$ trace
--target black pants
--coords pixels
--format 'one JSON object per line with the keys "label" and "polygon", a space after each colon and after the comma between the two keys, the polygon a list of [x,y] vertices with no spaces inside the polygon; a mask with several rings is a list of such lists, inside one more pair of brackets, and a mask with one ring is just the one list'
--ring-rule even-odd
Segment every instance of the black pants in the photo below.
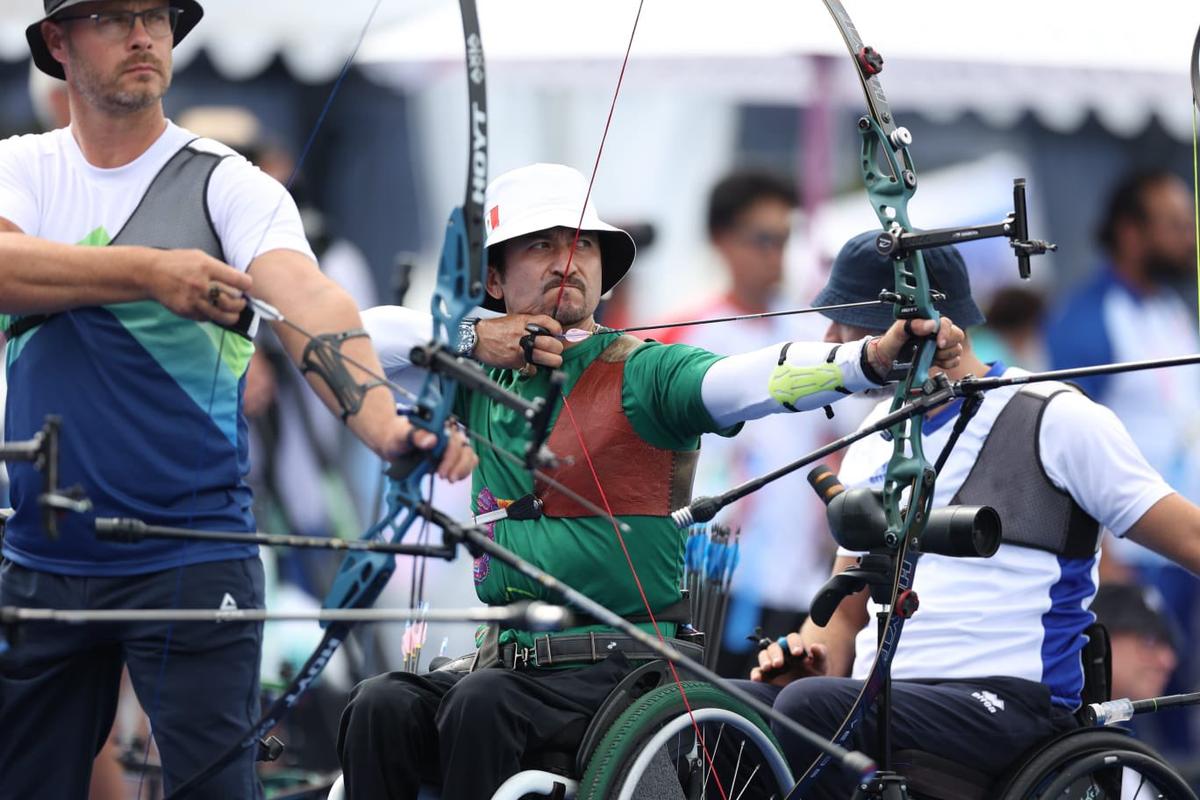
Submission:
{"label": "black pants", "polygon": [[[139,701],[150,717],[163,768],[166,791],[199,771],[237,739],[257,716],[259,709],[259,670],[261,623],[117,623],[75,625],[23,624],[9,650],[0,655],[0,800],[86,799],[93,760],[108,737],[117,706],[122,666],[127,666]],[[107,578],[65,576],[30,570],[5,560],[0,566],[0,605],[68,609],[219,608],[228,593],[240,609],[263,607],[263,566],[257,558],[207,563],[143,575]],[[262,797],[254,771],[254,749],[248,751],[191,796],[199,799],[226,800]]]}
{"label": "black pants", "polygon": [[472,673],[441,671],[420,675],[395,671],[364,681],[355,688],[341,721],[338,745],[348,800],[415,800],[421,783],[441,785],[442,800],[487,800],[509,776],[519,771],[523,754],[546,749],[574,753],[591,717],[631,667],[619,653],[595,665],[576,669],[511,671],[495,667]]}
{"label": "black pants", "polygon": [[[891,750],[924,750],[998,777],[1028,748],[1076,725],[1072,714],[1051,705],[1047,686],[1007,676],[957,681],[895,681],[892,686]],[[742,680],[737,683],[779,711],[826,738],[831,736],[860,691],[863,682],[844,678],[806,678],[782,688]],[[805,800],[845,800],[854,791],[855,779],[831,763],[823,770],[813,787],[804,794]],[[797,780],[819,753],[784,728],[772,725]],[[878,759],[875,714],[869,713],[846,745]]]}

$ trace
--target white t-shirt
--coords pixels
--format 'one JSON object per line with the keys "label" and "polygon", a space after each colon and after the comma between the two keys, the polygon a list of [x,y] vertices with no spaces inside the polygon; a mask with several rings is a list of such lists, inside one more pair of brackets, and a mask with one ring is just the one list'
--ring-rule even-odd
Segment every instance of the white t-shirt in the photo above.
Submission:
{"label": "white t-shirt", "polygon": [[274,249],[295,250],[315,260],[293,199],[280,184],[228,148],[210,139],[202,139],[168,121],[162,135],[139,157],[125,166],[104,170],[88,163],[68,127],[38,135],[25,135],[0,141],[0,208],[4,209],[3,216],[29,235],[67,244],[104,244],[116,237],[136,208],[154,178],[171,157],[190,141],[199,149],[226,157],[212,174],[207,197],[212,223],[230,265],[244,271],[257,256]]}
{"label": "white t-shirt", "polygon": [[[9,393],[5,418],[6,435],[21,440],[35,432],[48,412],[63,417],[63,464],[71,483],[81,483],[99,515],[131,513],[155,524],[218,530],[254,530],[250,491],[242,479],[248,467],[248,446],[241,410],[241,386],[252,348],[210,323],[183,319],[152,300],[72,309],[27,332],[5,348]],[[162,168],[186,145],[221,156],[204,188],[207,213],[227,263],[242,271],[267,250],[288,249],[313,259],[295,204],[281,185],[227,148],[166,122],[162,134],[135,161],[116,169],[99,169],[88,163],[69,129],[0,141],[0,215],[30,235],[62,243],[104,247],[118,237]],[[58,541],[42,535],[35,507],[40,484],[30,466],[14,465],[10,468],[12,501],[17,513],[7,530],[3,555],[29,568],[74,575],[128,575],[168,569],[186,563],[251,556],[257,548],[222,543],[194,544],[182,549],[177,543],[149,541],[130,546],[97,541],[87,515],[67,515]]]}
{"label": "white t-shirt", "polygon": [[[992,558],[953,558],[924,553],[918,563],[914,585],[920,599],[920,610],[906,623],[892,666],[892,675],[899,679],[1011,676],[1048,684],[1056,704],[1075,707],[1083,676],[1077,653],[1083,628],[1093,620],[1088,608],[1096,592],[1098,558],[1070,559],[1042,550],[1003,544]],[[1053,484],[1069,493],[1087,513],[1120,537],[1156,503],[1173,491],[1149,465],[1113,412],[1076,392],[1065,392],[1050,399],[1043,414],[1038,445],[1042,466]],[[948,506],[973,468],[987,436],[1004,406],[1021,386],[990,391],[936,478],[934,507]],[[839,476],[846,487],[880,487],[893,444],[874,435],[849,447]],[[857,637],[853,677],[866,678],[876,652],[875,604],[869,604],[872,621]],[[926,456],[934,462],[948,439],[957,413],[948,413],[926,421],[923,439]],[[887,411],[891,401],[880,404],[864,422],[864,427]],[[1027,374],[1012,367],[1004,375]]]}

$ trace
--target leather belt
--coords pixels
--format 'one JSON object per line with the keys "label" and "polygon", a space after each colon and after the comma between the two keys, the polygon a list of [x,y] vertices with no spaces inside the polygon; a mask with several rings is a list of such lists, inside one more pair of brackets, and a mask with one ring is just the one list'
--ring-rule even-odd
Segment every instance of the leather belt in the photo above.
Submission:
{"label": "leather belt", "polygon": [[[624,634],[590,633],[552,636],[547,634],[535,638],[533,647],[524,647],[514,644],[503,645],[500,649],[500,663],[504,668],[519,670],[601,662],[614,652],[621,651],[628,660],[649,660],[662,658],[660,654],[650,649],[642,643]],[[703,648],[697,644],[672,638],[668,643],[685,655],[697,660],[703,657]]]}

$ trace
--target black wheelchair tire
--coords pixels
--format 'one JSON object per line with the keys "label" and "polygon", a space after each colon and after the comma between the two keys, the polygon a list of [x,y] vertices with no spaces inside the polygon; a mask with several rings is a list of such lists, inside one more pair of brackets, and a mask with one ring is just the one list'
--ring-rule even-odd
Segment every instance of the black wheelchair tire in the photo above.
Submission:
{"label": "black wheelchair tire", "polygon": [[1195,796],[1181,776],[1167,764],[1155,757],[1128,750],[1113,750],[1091,754],[1069,765],[1047,787],[1043,795],[1048,798],[1060,796],[1078,779],[1102,769],[1112,769],[1118,767],[1128,767],[1136,769],[1141,776],[1158,789],[1165,800],[1194,800]]}
{"label": "black wheelchair tire", "polygon": [[[577,800],[615,800],[637,757],[661,726],[688,712],[676,686],[671,683],[648,693],[633,703],[608,730],[601,739],[580,781]],[[722,709],[742,717],[746,723],[755,727],[778,753],[779,745],[768,725],[750,707],[706,682],[684,681],[682,685],[692,712],[702,709]],[[776,780],[780,788],[779,798],[784,797],[792,787],[790,780],[786,786]]]}
{"label": "black wheelchair tire", "polygon": [[[1044,791],[1059,777],[1058,773],[1097,754],[1118,753],[1142,757],[1160,766],[1174,778],[1170,783],[1174,791],[1165,795],[1170,800],[1196,800],[1196,796],[1154,749],[1125,733],[1115,730],[1094,729],[1083,731],[1055,742],[1036,754],[1019,769],[996,796],[1000,800],[1034,800],[1051,796]],[[1102,768],[1100,763],[1094,769]],[[1181,787],[1182,793],[1175,793]]]}

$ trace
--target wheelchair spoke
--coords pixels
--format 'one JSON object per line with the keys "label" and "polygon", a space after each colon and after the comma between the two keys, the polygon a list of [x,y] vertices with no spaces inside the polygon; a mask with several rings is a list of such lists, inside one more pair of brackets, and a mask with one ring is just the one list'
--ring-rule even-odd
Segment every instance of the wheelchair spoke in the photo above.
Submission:
{"label": "wheelchair spoke", "polygon": [[697,800],[709,800],[716,795],[718,781],[724,788],[722,795],[731,800],[780,800],[794,781],[768,727],[758,717],[743,711],[737,702],[705,683],[689,684],[689,691],[694,695],[691,707],[682,705],[673,686],[662,688],[642,698],[627,714],[627,718],[604,743],[606,748],[593,756],[580,782],[579,800],[628,800],[645,797]]}
{"label": "wheelchair spoke", "polygon": [[758,772],[761,766],[762,765],[756,765],[747,779],[746,783],[736,797],[735,800],[741,800],[742,797],[749,788],[752,783],[755,776]]}
{"label": "wheelchair spoke", "polygon": [[739,743],[739,748],[737,757],[735,761],[733,776],[730,782],[731,790],[736,788],[737,775],[740,767],[745,748],[745,742],[744,740]]}
{"label": "wheelchair spoke", "polygon": [[[701,788],[701,798],[706,798],[708,779],[710,773],[715,764],[711,765],[704,762],[707,760],[701,762],[701,771],[703,776]],[[716,740],[710,752],[713,754],[714,759],[719,751],[721,739],[725,728],[725,724],[721,723]],[[699,756],[703,759],[703,753]]]}

